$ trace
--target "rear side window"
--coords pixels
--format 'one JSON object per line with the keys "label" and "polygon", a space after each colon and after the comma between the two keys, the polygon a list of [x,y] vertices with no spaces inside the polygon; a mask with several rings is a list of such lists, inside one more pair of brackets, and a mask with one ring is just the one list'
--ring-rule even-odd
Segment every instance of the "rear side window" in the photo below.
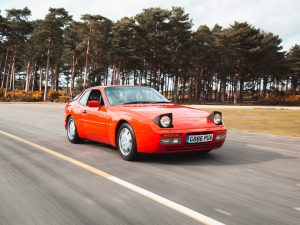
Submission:
{"label": "rear side window", "polygon": [[80,99],[79,102],[81,105],[86,106],[89,95],[91,91],[89,90],[85,92]]}

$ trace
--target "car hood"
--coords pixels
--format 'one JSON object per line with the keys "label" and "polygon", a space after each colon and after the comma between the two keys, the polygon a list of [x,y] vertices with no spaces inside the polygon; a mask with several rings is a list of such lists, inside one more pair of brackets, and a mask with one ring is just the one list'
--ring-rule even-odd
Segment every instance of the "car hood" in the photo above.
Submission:
{"label": "car hood", "polygon": [[153,119],[162,114],[172,113],[173,117],[174,120],[182,118],[206,118],[209,114],[208,112],[202,111],[201,110],[179,105],[169,104],[135,104],[133,105],[122,105],[123,110],[126,111],[133,113],[142,115],[144,117],[151,119]]}
{"label": "car hood", "polygon": [[[145,120],[154,120],[158,116],[163,114],[172,113],[173,119],[173,128],[178,129],[191,129],[208,128],[212,128],[217,126],[213,123],[208,121],[207,117],[208,117],[210,113],[189,107],[171,104],[138,104],[134,105],[124,105],[120,106],[123,112],[127,112],[137,117],[142,118]],[[159,127],[155,125],[154,129],[159,129]]]}

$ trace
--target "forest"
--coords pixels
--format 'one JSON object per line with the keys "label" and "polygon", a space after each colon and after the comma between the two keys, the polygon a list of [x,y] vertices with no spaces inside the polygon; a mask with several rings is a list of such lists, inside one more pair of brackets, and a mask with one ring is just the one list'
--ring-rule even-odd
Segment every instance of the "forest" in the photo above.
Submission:
{"label": "forest", "polygon": [[31,12],[27,7],[23,9],[8,9],[0,15],[0,94],[4,100],[16,90],[22,90],[26,93],[40,93],[40,100],[49,101],[49,92],[55,93],[63,91],[71,97],[88,87],[100,85],[146,85],[154,88],[175,102],[186,103],[226,103],[263,102],[269,99],[296,96],[300,94],[300,46],[296,44],[287,51],[283,51],[281,38],[277,35],[270,32],[261,30],[246,22],[233,22],[229,27],[222,27],[217,24],[211,28],[204,24],[195,28],[188,13],[181,7],[175,7],[171,9],[153,8],[145,9],[135,16],[123,18],[116,22],[100,15],[83,14],[79,20],[74,20],[65,8],[50,8],[44,19],[30,20]]}

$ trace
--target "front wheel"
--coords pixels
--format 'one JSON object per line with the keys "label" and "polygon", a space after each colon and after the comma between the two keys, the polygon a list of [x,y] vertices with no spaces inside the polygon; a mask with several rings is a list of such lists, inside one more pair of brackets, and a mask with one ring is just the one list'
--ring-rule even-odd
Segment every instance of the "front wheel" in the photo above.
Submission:
{"label": "front wheel", "polygon": [[138,154],[137,151],[136,145],[136,141],[133,129],[128,123],[123,123],[120,127],[118,131],[117,138],[117,146],[120,154],[123,159],[128,161],[132,161],[136,159]]}
{"label": "front wheel", "polygon": [[82,141],[82,140],[78,135],[76,125],[73,117],[71,115],[68,119],[67,126],[67,136],[70,142],[73,143],[81,143]]}

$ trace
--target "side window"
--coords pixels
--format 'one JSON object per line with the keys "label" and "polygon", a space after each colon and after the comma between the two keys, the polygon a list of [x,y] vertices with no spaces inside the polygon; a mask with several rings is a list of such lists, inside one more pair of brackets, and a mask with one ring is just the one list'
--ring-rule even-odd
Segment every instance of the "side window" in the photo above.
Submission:
{"label": "side window", "polygon": [[90,95],[89,96],[88,101],[96,101],[100,102],[100,105],[104,105],[104,104],[100,90],[99,90],[93,89],[95,90],[92,90]]}
{"label": "side window", "polygon": [[86,106],[89,95],[91,91],[89,90],[90,91],[86,91],[82,96],[79,101],[80,104],[84,106]]}

